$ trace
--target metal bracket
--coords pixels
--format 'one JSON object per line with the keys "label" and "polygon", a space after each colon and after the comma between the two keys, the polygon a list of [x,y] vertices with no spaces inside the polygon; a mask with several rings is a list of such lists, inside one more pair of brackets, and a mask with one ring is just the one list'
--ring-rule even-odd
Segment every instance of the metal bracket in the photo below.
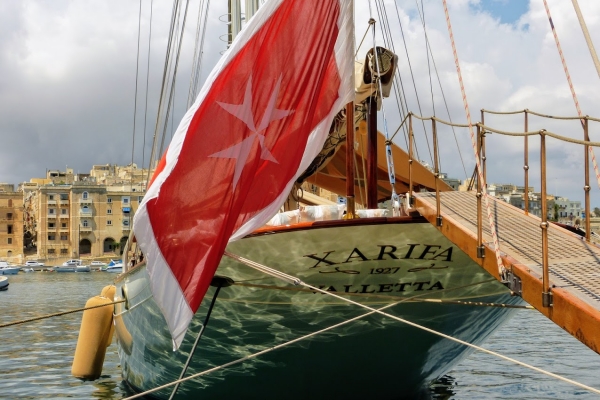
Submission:
{"label": "metal bracket", "polygon": [[477,247],[477,257],[480,258],[485,258],[485,246],[482,245]]}
{"label": "metal bracket", "polygon": [[545,307],[552,307],[553,305],[553,296],[552,292],[542,292],[542,306]]}
{"label": "metal bracket", "polygon": [[442,225],[443,218],[442,216],[438,216],[437,218],[436,216],[436,226],[441,227]]}
{"label": "metal bracket", "polygon": [[520,297],[522,297],[522,284],[521,280],[522,279],[517,276],[511,271],[507,271],[506,273],[507,279],[508,280],[501,282],[510,289],[512,295],[516,295]]}

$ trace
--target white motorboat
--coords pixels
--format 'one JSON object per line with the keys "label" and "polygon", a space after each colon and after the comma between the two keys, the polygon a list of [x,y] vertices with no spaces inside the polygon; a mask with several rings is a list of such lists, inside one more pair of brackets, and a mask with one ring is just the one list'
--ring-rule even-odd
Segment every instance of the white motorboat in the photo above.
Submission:
{"label": "white motorboat", "polygon": [[0,291],[4,291],[7,290],[9,285],[8,278],[3,276],[0,276]]}
{"label": "white motorboat", "polygon": [[90,265],[83,265],[82,260],[76,259],[66,260],[61,266],[57,266],[53,269],[57,272],[90,272],[91,270]]}
{"label": "white motorboat", "polygon": [[104,270],[105,272],[116,273],[122,273],[123,269],[123,264],[121,260],[111,260]]}
{"label": "white motorboat", "polygon": [[20,267],[14,266],[9,264],[8,262],[0,261],[0,275],[15,275],[19,273]]}

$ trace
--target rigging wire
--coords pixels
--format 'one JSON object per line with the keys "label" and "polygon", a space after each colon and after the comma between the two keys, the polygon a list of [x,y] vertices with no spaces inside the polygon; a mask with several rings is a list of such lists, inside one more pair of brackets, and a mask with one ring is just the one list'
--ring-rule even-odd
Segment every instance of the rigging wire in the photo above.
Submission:
{"label": "rigging wire", "polygon": [[[396,8],[397,16],[400,27],[401,34],[404,46],[411,77],[415,94],[415,96],[418,108],[421,115],[423,114],[422,109],[419,98],[414,75],[406,41],[405,37],[402,23],[399,14],[397,6]],[[431,160],[433,163],[433,158],[430,145],[429,140],[426,134],[427,130],[426,130],[424,122],[422,121],[425,139]],[[417,157],[420,158],[420,157],[417,151]]]}
{"label": "rigging wire", "polygon": [[[579,117],[583,117],[577,96],[570,75],[560,44],[557,33],[554,26],[548,5],[546,0],[543,1],[548,18],[555,41],[556,45],[563,67],[576,109],[578,113]],[[600,188],[600,171],[599,171],[596,159],[595,154],[592,147],[589,147],[589,151],[599,188]],[[580,121],[583,128],[585,129],[585,124],[583,118]],[[589,190],[589,186],[586,186],[587,190]]]}
{"label": "rigging wire", "polygon": [[[406,97],[406,93],[399,68],[396,68],[394,75],[395,79],[399,82],[399,85],[393,85],[394,93],[399,114],[401,119],[405,118],[408,113],[408,103]],[[389,47],[396,54],[397,54],[395,49],[394,42],[391,38],[391,31],[389,27],[389,21],[385,12],[385,7],[383,7],[384,16],[383,19],[379,13],[379,6],[377,3],[378,13],[382,22],[382,28],[385,27],[387,28],[382,30],[384,40],[384,44]],[[405,145],[408,149],[408,130],[405,126],[403,130],[404,134]],[[416,149],[418,159],[418,149]]]}
{"label": "rigging wire", "polygon": [[504,266],[501,258],[498,238],[494,220],[491,212],[486,185],[480,160],[479,150],[477,146],[467,99],[455,43],[453,34],[446,0],[442,0],[446,18],[447,27],[449,35],[460,87],[472,145],[478,174],[479,182],[481,182],[482,194],[486,208],[487,215],[490,228],[499,275],[503,280],[506,279],[507,270]]}
{"label": "rigging wire", "polygon": [[[187,15],[189,4],[189,0],[186,0],[186,3],[183,18],[181,16],[181,8],[180,6],[177,15],[175,31],[180,33],[175,36],[175,46],[177,50],[174,63],[170,64],[169,74],[171,77],[171,83],[166,116],[164,122],[160,151],[161,155],[164,151],[165,141],[167,134],[169,122],[174,123],[170,118],[173,111],[175,94],[176,82],[179,63],[183,39],[187,17]],[[180,28],[180,21],[183,19],[183,20]],[[171,129],[171,134],[173,133]]]}
{"label": "rigging wire", "polygon": [[131,159],[130,184],[130,192],[133,188],[133,168],[135,148],[136,123],[137,115],[137,103],[138,91],[139,69],[140,50],[141,30],[141,20],[142,4],[142,0],[139,0],[138,25],[137,49],[136,60],[136,72],[134,102],[133,124],[132,141]]}
{"label": "rigging wire", "polygon": [[[386,153],[386,158],[388,170],[388,176],[391,188],[391,196],[392,204],[399,203],[399,197],[396,193],[395,188],[396,180],[395,175],[395,171],[392,153],[391,143],[387,126],[387,119],[385,113],[385,107],[383,103],[383,99],[381,99],[381,108],[384,126],[384,131],[386,142],[385,141]],[[375,64],[378,78],[376,80],[377,88],[379,92],[379,96],[381,97],[383,92],[381,80],[381,71],[380,58],[377,51],[376,40],[375,24],[373,24],[372,35]],[[371,14],[371,6],[369,1],[369,10]],[[371,98],[373,102],[373,97],[371,97]]]}
{"label": "rigging wire", "polygon": [[[431,56],[432,64],[433,64],[437,79],[440,90],[448,117],[450,122],[452,122],[452,120],[444,90],[441,81],[440,76],[431,47],[428,37],[424,16],[422,16],[417,3],[417,11],[419,12],[424,32],[425,39],[428,44],[429,53]],[[465,179],[469,179],[467,173],[461,150],[459,145],[456,132],[453,125],[451,127],[457,148],[458,153],[463,169],[465,175]]]}
{"label": "rigging wire", "polygon": [[190,82],[188,92],[188,96],[186,108],[188,110],[193,103],[195,98],[194,94],[195,90],[196,76],[196,71],[199,66],[196,60],[198,59],[199,48],[200,38],[200,33],[202,25],[201,22],[201,16],[202,10],[204,6],[204,1],[202,0],[201,1],[198,7],[198,13],[196,27],[196,34],[194,44],[194,48],[193,61],[192,68],[190,76]]}
{"label": "rigging wire", "polygon": [[266,266],[226,251],[225,255],[249,267],[287,282],[303,286],[309,289],[335,298],[347,303],[352,304],[370,311],[370,313],[376,313],[383,316],[435,335],[502,359],[571,384],[590,391],[594,393],[600,394],[600,390],[581,383],[553,373],[509,357],[462,340],[394,315],[383,311],[383,309],[400,304],[398,303],[392,303],[391,305],[378,309],[376,309],[348,298],[344,297],[332,292],[318,288],[304,282],[298,278],[270,268]]}
{"label": "rigging wire", "polygon": [[[147,65],[146,78],[145,99],[144,116],[144,120],[142,154],[142,168],[144,167],[145,163],[146,137],[147,133],[148,97],[149,99],[149,83],[150,69],[151,49],[152,29],[153,19],[153,0],[150,0],[150,12],[149,31],[148,42]],[[147,186],[150,178],[151,163],[149,159],[147,175],[145,182]]]}
{"label": "rigging wire", "polygon": [[176,15],[179,4],[179,0],[174,0],[173,3],[170,26],[164,65],[163,68],[163,74],[161,87],[161,91],[159,97],[159,102],[154,130],[152,150],[149,163],[152,164],[157,157],[158,147],[157,149],[158,140],[157,136],[158,136],[162,112],[164,105],[164,96],[168,86],[167,75],[169,70],[168,66],[171,60],[171,50],[173,39]]}

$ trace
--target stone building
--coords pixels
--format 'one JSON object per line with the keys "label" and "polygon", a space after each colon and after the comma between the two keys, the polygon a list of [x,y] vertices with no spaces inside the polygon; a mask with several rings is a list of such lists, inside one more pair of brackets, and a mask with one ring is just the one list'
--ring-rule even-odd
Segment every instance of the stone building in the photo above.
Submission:
{"label": "stone building", "polygon": [[[71,171],[64,172],[48,171],[48,178],[41,180],[33,180],[20,186],[25,216],[23,223],[28,243],[26,247],[36,251],[28,257],[44,260],[50,265],[56,265],[69,258],[102,259],[118,258],[131,231],[133,216],[139,205],[145,191],[145,183],[135,182],[128,176],[114,178],[114,174],[121,167],[115,166],[103,170],[95,165],[90,174],[79,174],[73,175]],[[138,176],[147,176],[147,170],[136,170]],[[99,178],[108,183],[98,184]],[[63,183],[65,178],[71,183]]]}
{"label": "stone building", "polygon": [[9,261],[17,264],[22,263],[24,255],[23,252],[23,197],[21,193],[14,191],[14,185],[10,184],[0,184],[0,260],[5,261]]}

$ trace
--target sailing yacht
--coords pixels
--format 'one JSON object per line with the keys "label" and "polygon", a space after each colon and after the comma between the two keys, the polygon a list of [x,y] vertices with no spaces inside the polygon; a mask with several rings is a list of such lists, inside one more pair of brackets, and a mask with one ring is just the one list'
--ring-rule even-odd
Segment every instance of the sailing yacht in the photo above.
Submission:
{"label": "sailing yacht", "polygon": [[[141,251],[145,258],[116,279],[114,319],[124,381],[136,392],[154,391],[151,396],[167,399],[170,395],[213,398],[410,398],[470,353],[470,349],[421,327],[478,345],[509,317],[520,300],[412,208],[411,191],[451,190],[434,172],[415,161],[411,149],[403,150],[376,129],[377,110],[390,90],[398,57],[390,50],[374,46],[355,69],[354,50],[347,36],[353,32],[351,2],[340,0],[314,1],[274,0],[266,3],[247,24],[220,61],[183,120],[158,166],[137,216],[124,257],[137,257]],[[302,205],[296,188],[306,181],[348,198],[345,205]],[[194,377],[174,386],[164,387],[184,377]],[[378,208],[383,200],[389,200],[390,207]]]}

